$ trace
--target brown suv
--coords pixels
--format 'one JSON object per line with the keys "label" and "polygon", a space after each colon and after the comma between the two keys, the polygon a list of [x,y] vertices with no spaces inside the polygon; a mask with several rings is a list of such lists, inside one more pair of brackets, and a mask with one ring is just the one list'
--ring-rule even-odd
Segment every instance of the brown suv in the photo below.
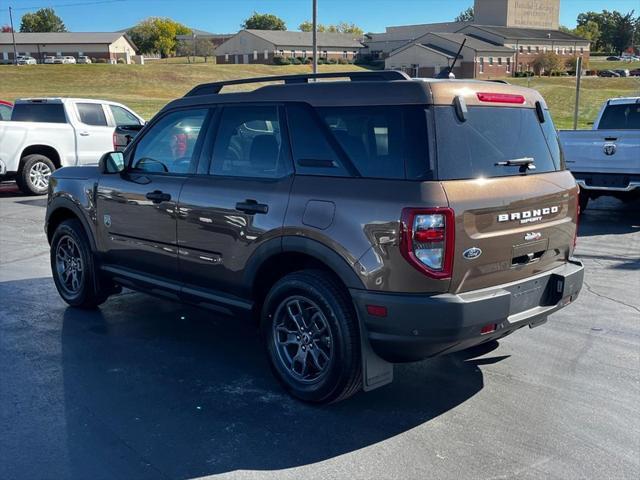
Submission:
{"label": "brown suv", "polygon": [[[399,72],[361,72],[265,78],[202,85],[165,107],[140,133],[125,151],[104,155],[98,167],[71,167],[56,171],[51,180],[46,221],[54,281],[62,298],[72,306],[94,307],[123,286],[234,315],[253,313],[259,319],[274,373],[291,394],[306,401],[333,402],[392,381],[392,362],[414,361],[463,349],[505,336],[522,327],[542,324],[549,315],[575,300],[582,285],[583,266],[572,257],[576,235],[579,188],[564,166],[554,126],[542,97],[536,91],[493,82],[411,79]],[[281,81],[249,92],[220,94],[221,89],[232,84]],[[345,77],[336,81],[312,81],[326,77]]]}

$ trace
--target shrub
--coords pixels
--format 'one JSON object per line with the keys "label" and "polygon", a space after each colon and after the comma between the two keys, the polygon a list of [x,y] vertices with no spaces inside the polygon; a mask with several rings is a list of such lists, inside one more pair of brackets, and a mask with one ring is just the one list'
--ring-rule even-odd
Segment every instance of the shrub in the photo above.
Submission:
{"label": "shrub", "polygon": [[118,64],[124,64],[126,63],[124,59],[123,58],[119,58],[117,61]]}
{"label": "shrub", "polygon": [[291,58],[290,60],[290,64],[295,65],[300,65],[302,62],[297,58]]}
{"label": "shrub", "polygon": [[289,59],[286,58],[282,56],[275,56],[274,55],[273,60],[274,65],[289,65],[290,63]]}
{"label": "shrub", "polygon": [[323,57],[319,57],[317,62],[319,65],[323,65],[327,63],[327,60]]}
{"label": "shrub", "polygon": [[100,63],[105,64],[103,63],[108,63],[108,60],[104,58],[98,58],[96,61],[96,63]]}
{"label": "shrub", "polygon": [[334,65],[338,63],[336,59],[335,58],[331,58],[330,60],[329,58],[327,63],[330,64]]}
{"label": "shrub", "polygon": [[338,60],[338,64],[344,65],[349,64],[349,63],[348,59],[343,58],[339,58]]}

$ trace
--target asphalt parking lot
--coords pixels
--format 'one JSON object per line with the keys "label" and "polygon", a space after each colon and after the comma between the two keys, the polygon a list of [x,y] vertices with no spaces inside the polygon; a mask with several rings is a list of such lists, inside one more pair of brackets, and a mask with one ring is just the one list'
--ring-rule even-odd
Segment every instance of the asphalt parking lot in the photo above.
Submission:
{"label": "asphalt parking lot", "polygon": [[578,255],[586,264],[586,282],[579,300],[539,328],[522,330],[481,350],[395,367],[395,383],[376,391],[358,395],[340,404],[318,407],[304,405],[286,396],[272,377],[252,324],[126,291],[92,312],[69,309],[59,298],[50,277],[48,247],[42,228],[45,198],[23,197],[9,184],[0,185],[0,479],[83,478],[104,479],[189,478],[216,475],[233,478],[555,479],[640,479],[640,203],[625,204],[605,198],[592,203],[581,220]]}

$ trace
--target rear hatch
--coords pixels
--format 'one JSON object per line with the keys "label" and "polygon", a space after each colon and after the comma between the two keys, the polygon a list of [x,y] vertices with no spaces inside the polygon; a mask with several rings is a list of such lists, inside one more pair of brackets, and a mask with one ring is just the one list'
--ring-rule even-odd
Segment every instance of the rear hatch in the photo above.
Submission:
{"label": "rear hatch", "polygon": [[465,292],[520,280],[563,264],[573,251],[577,214],[577,188],[571,174],[563,169],[560,149],[555,129],[548,113],[541,105],[538,110],[521,106],[476,106],[468,106],[463,116],[452,106],[434,106],[437,154],[437,173],[455,215],[455,243],[450,292]]}

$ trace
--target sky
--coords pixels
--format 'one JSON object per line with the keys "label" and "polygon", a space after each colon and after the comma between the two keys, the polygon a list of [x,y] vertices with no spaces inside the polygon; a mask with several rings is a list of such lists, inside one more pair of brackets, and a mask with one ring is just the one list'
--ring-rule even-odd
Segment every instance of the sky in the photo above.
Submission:
{"label": "sky", "polygon": [[[165,16],[170,17],[190,27],[216,33],[233,33],[238,31],[242,22],[255,11],[274,14],[285,20],[288,29],[295,30],[301,22],[311,18],[311,0],[0,0],[0,25],[9,24],[8,6],[14,8],[14,25],[18,31],[22,14],[44,7],[52,7],[63,20],[69,31],[115,31],[130,27],[148,16]],[[342,21],[357,23],[366,32],[383,32],[386,26],[452,21],[457,14],[473,4],[473,0],[318,0],[318,22],[330,24]],[[618,10],[625,13],[633,9],[640,14],[640,0],[561,0],[560,23],[571,28],[575,26],[577,14],[585,11]]]}

